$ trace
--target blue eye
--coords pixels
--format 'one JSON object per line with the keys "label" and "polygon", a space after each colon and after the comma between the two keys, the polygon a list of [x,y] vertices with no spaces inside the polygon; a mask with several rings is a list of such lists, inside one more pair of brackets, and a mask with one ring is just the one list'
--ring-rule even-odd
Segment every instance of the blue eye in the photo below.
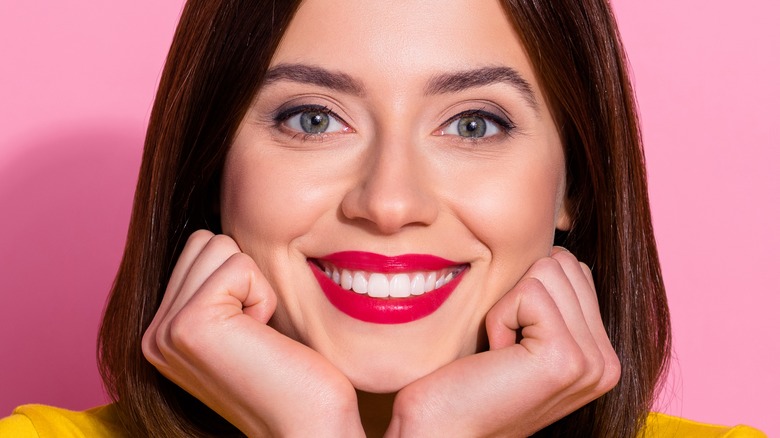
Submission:
{"label": "blue eye", "polygon": [[306,106],[293,108],[286,111],[276,117],[277,121],[281,122],[284,126],[294,131],[308,135],[316,135],[340,132],[346,132],[351,129],[347,126],[326,107],[314,106]]}
{"label": "blue eye", "polygon": [[491,114],[481,111],[473,111],[459,114],[447,121],[438,133],[440,135],[451,135],[469,139],[477,139],[485,137],[491,137],[495,135],[510,131],[514,127],[511,123]]}

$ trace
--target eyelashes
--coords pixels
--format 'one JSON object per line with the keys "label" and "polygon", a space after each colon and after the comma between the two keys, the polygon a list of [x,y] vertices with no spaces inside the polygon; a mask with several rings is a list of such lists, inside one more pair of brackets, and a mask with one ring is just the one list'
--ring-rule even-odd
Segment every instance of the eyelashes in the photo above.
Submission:
{"label": "eyelashes", "polygon": [[321,105],[299,105],[294,107],[282,110],[273,117],[274,121],[277,128],[285,128],[293,131],[296,135],[301,134],[305,136],[321,136],[336,133],[349,133],[355,131],[350,127],[328,107]]}
{"label": "eyelashes", "polygon": [[467,110],[456,115],[447,120],[442,126],[434,132],[434,135],[454,135],[465,139],[474,140],[482,138],[488,138],[503,134],[509,134],[516,129],[515,124],[505,118],[484,110]]}
{"label": "eyelashes", "polygon": [[[290,134],[295,138],[300,137],[304,140],[323,139],[332,135],[355,133],[355,129],[350,126],[337,114],[330,108],[323,105],[307,104],[280,109],[273,117],[275,127]],[[495,140],[500,136],[510,136],[517,129],[515,124],[507,117],[500,116],[482,108],[463,111],[451,117],[431,133],[435,136],[449,136],[467,141],[474,141]]]}

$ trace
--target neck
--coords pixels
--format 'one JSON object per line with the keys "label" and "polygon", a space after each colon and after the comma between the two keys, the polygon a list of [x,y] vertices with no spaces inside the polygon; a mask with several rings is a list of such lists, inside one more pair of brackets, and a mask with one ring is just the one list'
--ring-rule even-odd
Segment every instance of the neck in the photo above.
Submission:
{"label": "neck", "polygon": [[382,437],[387,429],[389,425],[392,415],[395,393],[383,394],[377,394],[364,392],[358,390],[357,393],[359,410],[362,424],[366,434],[367,438],[378,437]]}

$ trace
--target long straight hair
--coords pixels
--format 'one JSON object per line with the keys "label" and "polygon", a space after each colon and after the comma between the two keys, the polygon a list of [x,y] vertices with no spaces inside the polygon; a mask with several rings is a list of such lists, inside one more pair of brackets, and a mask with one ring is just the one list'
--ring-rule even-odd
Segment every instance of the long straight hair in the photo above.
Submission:
{"label": "long straight hair", "polygon": [[[244,115],[262,82],[270,60],[301,1],[189,0],[183,11],[165,66],[149,124],[125,251],[105,312],[99,335],[99,366],[107,390],[115,402],[124,427],[130,436],[242,436],[239,431],[209,408],[161,375],[142,355],[141,340],[161,302],[170,274],[189,234],[202,227],[220,233],[219,186],[226,153]],[[565,150],[567,166],[567,201],[574,220],[570,232],[558,234],[557,239],[593,269],[603,320],[622,365],[622,378],[614,390],[537,433],[541,436],[579,436],[624,437],[637,435],[652,403],[655,387],[663,374],[670,349],[669,318],[650,217],[641,138],[625,58],[612,13],[606,0],[507,0],[502,3],[515,24],[554,112]]]}
{"label": "long straight hair", "polygon": [[565,150],[567,175],[567,202],[574,221],[569,232],[558,236],[559,242],[592,268],[602,316],[606,330],[622,365],[621,379],[615,389],[542,431],[539,436],[573,436],[628,437],[637,435],[653,402],[657,386],[665,375],[671,348],[671,334],[668,308],[650,215],[644,155],[634,95],[628,73],[626,56],[609,3],[605,0],[506,0],[503,5],[513,20],[553,110]]}

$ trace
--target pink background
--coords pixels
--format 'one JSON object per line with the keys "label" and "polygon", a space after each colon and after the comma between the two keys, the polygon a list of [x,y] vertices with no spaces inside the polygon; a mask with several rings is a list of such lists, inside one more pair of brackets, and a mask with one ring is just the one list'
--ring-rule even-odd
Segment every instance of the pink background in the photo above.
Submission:
{"label": "pink background", "polygon": [[[673,316],[675,356],[671,378],[656,408],[702,421],[729,424],[746,423],[763,429],[770,435],[780,434],[779,318],[780,288],[775,277],[778,262],[780,206],[780,132],[778,128],[780,93],[780,33],[775,25],[780,9],[774,2],[743,2],[739,8],[724,0],[659,0],[644,2],[621,0],[614,4],[632,64],[644,127],[654,219]],[[0,5],[0,207],[0,243],[0,418],[18,404],[36,402],[83,410],[104,401],[95,364],[95,337],[102,307],[121,255],[146,122],[163,61],[182,4],[181,0],[119,2],[27,0]]]}

